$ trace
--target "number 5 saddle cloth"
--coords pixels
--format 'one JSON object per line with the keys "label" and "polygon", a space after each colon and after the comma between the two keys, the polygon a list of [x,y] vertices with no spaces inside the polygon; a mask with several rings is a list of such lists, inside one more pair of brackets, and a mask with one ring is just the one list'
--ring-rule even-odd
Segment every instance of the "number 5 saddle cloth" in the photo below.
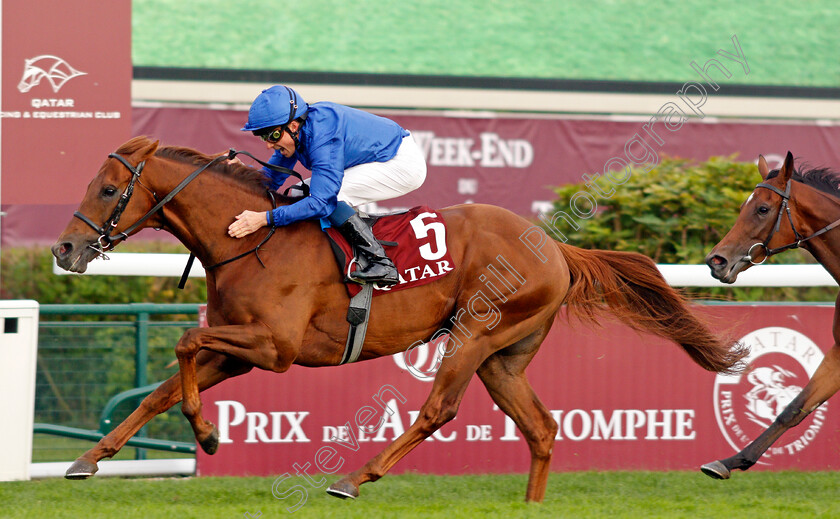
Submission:
{"label": "number 5 saddle cloth", "polygon": [[[365,219],[372,229],[373,233],[397,268],[400,278],[399,284],[385,288],[375,287],[374,296],[418,286],[433,282],[453,271],[456,267],[448,251],[445,222],[441,214],[425,206],[419,206],[401,213],[386,215],[374,215]],[[349,274],[359,265],[350,246],[342,235],[334,227],[326,230],[338,264],[344,274],[348,292],[351,297],[357,294],[361,289],[361,285],[348,280]]]}

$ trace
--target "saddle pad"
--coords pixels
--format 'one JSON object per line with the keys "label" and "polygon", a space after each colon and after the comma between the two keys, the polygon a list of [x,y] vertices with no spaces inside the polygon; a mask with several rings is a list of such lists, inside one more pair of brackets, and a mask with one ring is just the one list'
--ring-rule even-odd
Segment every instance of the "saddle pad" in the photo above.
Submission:
{"label": "saddle pad", "polygon": [[[381,241],[398,243],[383,244],[384,249],[397,268],[400,278],[399,284],[385,288],[374,288],[374,296],[427,284],[441,278],[456,268],[447,247],[445,222],[441,214],[425,206],[418,206],[400,214],[378,216],[372,228],[374,236]],[[352,249],[344,237],[335,228],[330,228],[325,230],[333,243],[337,259],[347,281],[348,264],[353,257]],[[360,292],[361,286],[355,282],[346,282],[348,292],[351,297]],[[353,271],[358,266],[354,262]]]}

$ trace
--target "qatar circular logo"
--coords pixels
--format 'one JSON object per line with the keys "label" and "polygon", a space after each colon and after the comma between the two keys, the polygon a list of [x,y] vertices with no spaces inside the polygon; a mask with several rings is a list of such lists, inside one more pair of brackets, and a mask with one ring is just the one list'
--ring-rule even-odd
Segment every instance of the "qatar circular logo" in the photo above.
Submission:
{"label": "qatar circular logo", "polygon": [[415,379],[425,382],[429,382],[433,381],[444,357],[444,353],[449,335],[445,334],[427,343],[420,343],[419,341],[411,346],[407,351],[394,354],[393,358],[398,367],[409,372]]}
{"label": "qatar circular logo", "polygon": [[[731,447],[738,452],[761,434],[802,390],[823,359],[823,353],[813,341],[800,332],[782,327],[768,327],[750,332],[739,341],[750,348],[750,354],[745,360],[749,365],[747,372],[737,375],[717,375],[714,388],[714,402],[716,419],[720,430]],[[773,460],[795,455],[810,445],[824,424],[828,406],[826,402],[813,412],[800,424],[792,429],[767,451],[758,463],[771,465]]]}

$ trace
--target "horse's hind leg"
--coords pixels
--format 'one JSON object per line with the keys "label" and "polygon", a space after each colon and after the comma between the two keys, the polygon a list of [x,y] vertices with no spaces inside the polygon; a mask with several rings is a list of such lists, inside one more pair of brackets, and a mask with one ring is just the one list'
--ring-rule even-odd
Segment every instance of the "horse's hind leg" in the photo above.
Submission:
{"label": "horse's hind leg", "polygon": [[537,351],[551,324],[545,330],[520,341],[490,356],[478,369],[478,374],[492,398],[502,411],[513,420],[527,441],[531,455],[531,463],[525,501],[541,502],[545,494],[550,467],[551,458],[558,426],[556,422],[534,392],[525,374],[525,369]]}
{"label": "horse's hind leg", "polygon": [[802,422],[811,412],[833,395],[840,389],[840,345],[835,344],[828,352],[816,371],[805,387],[762,434],[738,453],[732,457],[705,464],[701,468],[702,472],[715,479],[728,479],[734,469],[746,470],[753,466],[758,460],[783,433]]}
{"label": "horse's hind leg", "polygon": [[465,391],[474,373],[492,349],[486,338],[480,341],[472,340],[469,346],[465,344],[454,355],[444,358],[437,373],[429,396],[421,408],[416,420],[407,430],[361,468],[331,485],[326,491],[331,495],[342,498],[354,498],[359,496],[359,485],[379,479],[395,464],[429,436],[455,417]]}
{"label": "horse's hind leg", "polygon": [[[180,373],[176,373],[143,400],[136,410],[130,414],[127,418],[99,441],[96,446],[80,456],[66,472],[65,477],[69,479],[84,479],[93,475],[98,469],[97,462],[104,458],[112,457],[147,423],[155,416],[167,410],[181,400],[181,386]],[[199,356],[197,375],[199,387],[202,391],[228,378],[247,372],[251,367],[214,352],[206,352]]]}

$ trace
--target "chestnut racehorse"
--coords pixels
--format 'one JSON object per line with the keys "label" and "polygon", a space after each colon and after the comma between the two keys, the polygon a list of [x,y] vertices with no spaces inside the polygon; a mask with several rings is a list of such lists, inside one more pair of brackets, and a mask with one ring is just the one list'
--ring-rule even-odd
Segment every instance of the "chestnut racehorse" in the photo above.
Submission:
{"label": "chestnut racehorse", "polygon": [[[255,367],[281,373],[293,366],[330,366],[340,363],[349,327],[346,317],[349,300],[329,245],[316,221],[283,226],[267,241],[268,228],[240,240],[230,238],[225,230],[241,209],[268,210],[272,206],[260,173],[255,169],[213,158],[183,147],[161,147],[144,137],[135,137],[109,156],[89,186],[77,213],[52,249],[61,268],[83,273],[89,261],[139,228],[153,226],[172,232],[206,267],[243,254],[243,258],[207,271],[207,327],[187,330],[174,349],[181,369],[146,398],[130,416],[67,469],[67,478],[86,478],[96,473],[98,460],[113,456],[144,424],[179,401],[202,449],[212,455],[219,444],[217,427],[203,419],[200,391]],[[699,366],[714,372],[734,372],[747,352],[718,336],[692,314],[683,298],[665,282],[652,260],[637,253],[584,250],[552,241],[538,227],[502,208],[484,205],[463,205],[442,210],[447,226],[446,244],[457,269],[433,283],[375,297],[361,361],[398,353],[458,321],[463,343],[442,359],[429,396],[412,426],[360,469],[335,482],[328,491],[339,497],[357,497],[361,483],[377,480],[413,448],[454,417],[473,374],[477,373],[495,402],[517,425],[532,452],[526,500],[539,501],[544,497],[557,424],[530,387],[525,372],[564,303],[572,316],[594,323],[606,310],[631,327],[675,341]],[[498,298],[481,281],[480,271],[497,258],[503,258],[524,282],[515,292]],[[492,324],[488,322],[490,302],[476,310],[474,296],[481,291],[499,311]],[[247,253],[262,243],[259,255]],[[505,273],[512,286],[520,286],[513,278]]]}
{"label": "chestnut racehorse", "polygon": [[[759,156],[758,167],[762,180],[740,209],[740,213],[733,227],[707,256],[706,260],[715,278],[727,283],[733,283],[739,274],[754,264],[760,264],[768,257],[788,249],[802,247],[811,253],[828,271],[835,280],[840,282],[840,230],[832,231],[840,222],[840,173],[823,168],[799,172],[795,170],[793,156],[789,151],[780,170],[770,170],[763,156]],[[734,469],[746,470],[753,466],[759,459],[784,432],[800,423],[813,411],[840,389],[840,316],[837,312],[840,307],[836,303],[833,330],[834,343],[805,387],[776,418],[774,422],[752,442],[734,456],[703,465],[700,470],[715,479],[728,479]]]}

